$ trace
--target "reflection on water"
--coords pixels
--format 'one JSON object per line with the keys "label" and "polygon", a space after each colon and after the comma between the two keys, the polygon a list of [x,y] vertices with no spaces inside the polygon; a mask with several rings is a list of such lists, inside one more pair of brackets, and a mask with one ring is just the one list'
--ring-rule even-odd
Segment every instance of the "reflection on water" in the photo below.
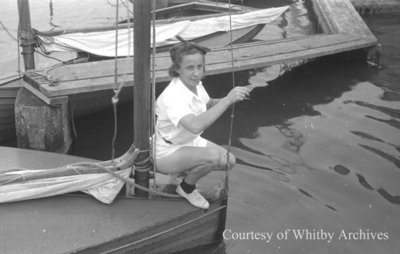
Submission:
{"label": "reflection on water", "polygon": [[[327,59],[302,66],[270,83],[267,87],[254,91],[250,100],[239,105],[236,109],[232,152],[237,156],[240,167],[232,172],[232,191],[229,211],[228,228],[240,232],[281,232],[286,229],[321,229],[334,232],[368,229],[377,232],[388,232],[390,237],[385,241],[334,241],[328,245],[322,241],[301,241],[293,239],[268,243],[257,241],[226,241],[226,252],[231,253],[384,253],[391,253],[400,246],[397,240],[399,236],[400,167],[399,131],[400,111],[400,75],[398,67],[400,61],[399,36],[392,37],[397,43],[388,42],[388,56],[385,51],[385,42],[390,37],[382,33],[383,44],[382,69],[371,68],[364,62],[344,62],[337,59]],[[226,114],[204,135],[221,144],[226,144],[228,137],[221,135],[227,129],[230,115]],[[220,87],[215,89],[213,84],[230,83],[229,78],[213,77],[206,79],[210,93],[223,94]],[[397,30],[383,30],[388,33],[398,34],[400,26],[399,19],[383,19],[383,25],[395,26]],[[246,84],[246,80],[239,79],[239,83]]]}

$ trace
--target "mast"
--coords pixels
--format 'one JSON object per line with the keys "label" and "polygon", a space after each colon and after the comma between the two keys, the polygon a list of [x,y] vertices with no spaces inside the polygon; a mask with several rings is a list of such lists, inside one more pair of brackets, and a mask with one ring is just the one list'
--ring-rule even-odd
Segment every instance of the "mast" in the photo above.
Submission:
{"label": "mast", "polygon": [[[151,112],[150,95],[150,45],[151,5],[152,1],[148,0],[135,0],[134,2],[134,93],[133,97],[134,115],[134,141],[135,145],[141,152],[136,159],[137,165],[135,172],[135,183],[145,187],[149,187],[149,174],[150,166],[141,165],[150,157],[149,147],[150,127]],[[142,197],[147,197],[149,193],[136,189],[136,195]]]}
{"label": "mast", "polygon": [[25,70],[33,69],[35,68],[34,49],[35,41],[34,36],[32,32],[31,25],[30,13],[29,4],[29,0],[18,0],[19,20],[19,24],[18,31],[20,35],[21,46],[22,48],[22,53],[24,61]]}

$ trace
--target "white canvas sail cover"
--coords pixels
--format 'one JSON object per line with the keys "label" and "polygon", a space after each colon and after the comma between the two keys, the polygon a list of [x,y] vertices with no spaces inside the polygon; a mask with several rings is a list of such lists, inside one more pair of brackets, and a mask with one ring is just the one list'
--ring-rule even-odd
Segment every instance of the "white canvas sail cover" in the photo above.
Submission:
{"label": "white canvas sail cover", "polygon": [[[272,22],[282,15],[289,7],[285,6],[275,8],[263,9],[242,14],[231,15],[231,20],[229,15],[192,21],[184,21],[156,26],[156,46],[163,46],[173,44],[178,42],[175,37],[178,35],[186,40],[190,40],[212,34],[218,32],[226,32],[231,29],[234,30]],[[39,45],[43,52],[48,53],[60,51],[85,52],[101,56],[111,57],[115,57],[115,30],[108,31],[81,33],[75,33],[52,36],[37,35],[39,39]],[[133,55],[133,28],[129,29],[120,29],[118,32],[118,56],[122,56]]]}
{"label": "white canvas sail cover", "polygon": [[[0,185],[0,203],[19,201],[53,196],[80,191],[90,194],[98,200],[104,203],[109,204],[113,201],[125,183],[110,174],[105,172],[106,173],[86,174],[79,174],[67,176],[52,177]],[[23,171],[12,172],[12,174],[28,175],[31,173],[38,172],[38,170],[21,170]],[[117,171],[121,176],[128,177],[131,172],[131,168],[124,169],[126,170]],[[7,176],[8,172],[2,175]]]}

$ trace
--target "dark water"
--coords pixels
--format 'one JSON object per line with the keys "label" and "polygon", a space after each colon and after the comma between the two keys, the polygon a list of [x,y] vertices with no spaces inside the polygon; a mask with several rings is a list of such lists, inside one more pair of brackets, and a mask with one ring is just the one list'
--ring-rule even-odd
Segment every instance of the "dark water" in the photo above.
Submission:
{"label": "dark water", "polygon": [[[230,173],[231,187],[227,223],[227,238],[221,246],[200,250],[196,253],[305,253],[398,253],[400,233],[400,93],[400,16],[374,16],[365,18],[367,23],[382,45],[381,69],[371,67],[364,61],[329,57],[312,62],[287,73],[264,88],[257,88],[248,100],[236,106],[231,149],[238,159],[240,166]],[[78,138],[71,149],[71,154],[100,159],[109,159],[111,155],[111,142],[113,131],[113,116],[111,110],[75,121]],[[123,153],[132,142],[132,110],[130,105],[121,105],[118,109],[118,125],[117,154]],[[294,15],[288,16],[285,29],[291,34],[308,33],[310,28],[303,1],[291,1]],[[229,111],[204,133],[205,137],[221,145],[228,145],[230,116]],[[206,77],[204,84],[212,97],[224,96],[231,86],[230,75]],[[250,75],[257,75],[257,69],[250,72],[236,73],[236,85],[248,84]],[[269,242],[261,237],[267,233],[272,235]],[[300,239],[293,233],[304,233],[309,232]],[[331,242],[326,234],[334,234]],[[231,239],[240,235],[240,239]]]}

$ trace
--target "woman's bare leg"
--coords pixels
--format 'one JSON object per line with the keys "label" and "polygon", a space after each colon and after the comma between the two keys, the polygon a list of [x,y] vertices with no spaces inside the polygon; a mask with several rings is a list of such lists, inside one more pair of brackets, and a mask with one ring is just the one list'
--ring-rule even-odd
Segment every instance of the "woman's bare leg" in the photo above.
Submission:
{"label": "woman's bare leg", "polygon": [[[211,172],[213,170],[219,170],[226,169],[227,157],[226,149],[213,143],[208,141],[206,147],[183,147],[179,149],[172,154],[156,160],[156,163],[158,171],[169,174],[179,174],[186,173],[185,180],[188,184],[194,185],[200,179]],[[232,168],[235,164],[235,157],[230,153],[229,160],[229,168]]]}

